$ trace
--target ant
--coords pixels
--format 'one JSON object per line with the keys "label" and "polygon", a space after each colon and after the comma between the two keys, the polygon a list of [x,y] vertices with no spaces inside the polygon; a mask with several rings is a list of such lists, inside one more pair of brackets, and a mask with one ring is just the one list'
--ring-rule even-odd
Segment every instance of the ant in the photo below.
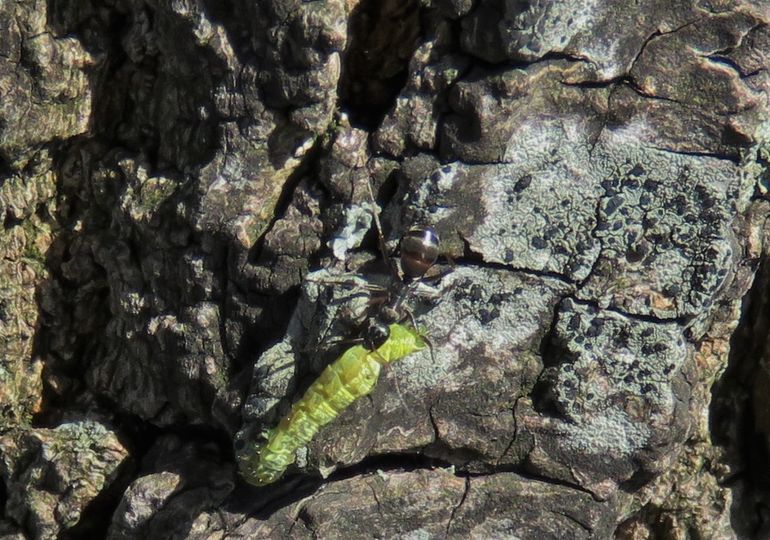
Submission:
{"label": "ant", "polygon": [[[427,273],[436,263],[439,253],[439,236],[431,226],[414,226],[401,238],[399,259],[401,274],[394,270],[394,278],[385,292],[385,297],[379,301],[380,305],[376,312],[367,318],[363,335],[363,344],[369,350],[376,350],[389,339],[389,324],[397,323],[409,318],[415,329],[416,325],[413,315],[406,304]],[[382,238],[378,224],[378,235]],[[393,270],[393,264],[387,265]]]}
{"label": "ant", "polygon": [[[374,351],[384,344],[390,338],[390,324],[403,322],[407,317],[416,330],[417,326],[413,315],[408,306],[409,299],[416,294],[428,296],[424,290],[418,293],[418,287],[425,285],[426,275],[436,263],[439,256],[440,238],[433,227],[425,225],[415,226],[409,229],[401,238],[398,265],[389,256],[382,230],[382,226],[376,211],[372,211],[380,254],[387,265],[391,278],[388,286],[382,286],[370,283],[364,287],[371,295],[369,302],[370,308],[363,317],[359,317],[356,325],[360,328],[359,337],[351,340],[343,340],[347,343],[361,343],[368,351]],[[367,181],[370,200],[374,203],[375,199],[371,186]],[[446,273],[440,273],[428,279],[440,279]],[[431,350],[430,342],[426,340]]]}

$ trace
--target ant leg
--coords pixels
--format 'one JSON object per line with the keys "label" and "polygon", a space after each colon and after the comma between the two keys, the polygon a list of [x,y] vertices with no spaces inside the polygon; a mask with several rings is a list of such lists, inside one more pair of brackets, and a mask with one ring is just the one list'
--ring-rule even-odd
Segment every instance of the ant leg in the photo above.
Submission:
{"label": "ant leg", "polygon": [[391,274],[395,280],[400,281],[401,277],[397,269],[388,254],[382,230],[382,226],[377,212],[376,210],[377,206],[372,187],[368,179],[367,179],[366,184],[371,202],[373,207],[372,211],[378,240],[379,249],[384,260]]}
{"label": "ant leg", "polygon": [[449,268],[445,268],[435,274],[428,276],[423,276],[420,280],[424,283],[433,282],[437,282],[441,280],[445,277],[453,272],[456,267],[453,260]]}
{"label": "ant leg", "polygon": [[409,318],[411,324],[414,329],[417,330],[417,324],[414,315],[411,310],[404,306],[403,310],[406,315],[404,318]]}
{"label": "ant leg", "polygon": [[300,350],[300,354],[305,354],[313,352],[317,352],[323,348],[331,348],[331,347],[343,344],[350,344],[355,345],[360,344],[364,342],[364,338],[352,338],[350,339],[345,339],[331,340],[324,342],[320,343],[316,346],[307,348]]}
{"label": "ant leg", "polygon": [[441,295],[441,290],[433,286],[423,282],[419,282],[419,286],[414,288],[413,294],[418,297],[425,299],[434,300],[438,299]]}
{"label": "ant leg", "polygon": [[352,278],[326,279],[318,279],[307,277],[306,276],[305,281],[316,284],[323,285],[337,285],[345,287],[362,289],[371,292],[386,292],[388,289],[380,285],[369,283],[363,283],[359,280],[356,280]]}
{"label": "ant leg", "polygon": [[[432,341],[428,337],[428,336],[421,333],[420,336],[423,341],[427,344],[431,358],[432,363],[435,363],[434,349]],[[417,331],[417,325],[413,312],[404,306],[404,311],[406,314],[406,318],[409,318],[412,326]]]}
{"label": "ant leg", "polygon": [[436,275],[422,278],[419,283],[419,287],[415,288],[414,294],[420,297],[430,299],[436,299],[453,290],[457,286],[458,281],[454,279],[451,283],[439,288],[438,283],[445,277],[452,273],[453,269],[444,269]]}

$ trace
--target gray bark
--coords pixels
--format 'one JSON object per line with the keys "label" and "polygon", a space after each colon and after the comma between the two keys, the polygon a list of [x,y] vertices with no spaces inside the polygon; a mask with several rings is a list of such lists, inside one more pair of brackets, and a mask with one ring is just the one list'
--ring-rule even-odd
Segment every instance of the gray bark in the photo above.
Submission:
{"label": "gray bark", "polygon": [[[766,221],[770,208],[770,3],[764,0],[592,1],[435,0],[97,1],[22,0],[0,3],[0,466],[1,537],[218,538],[398,537],[411,538],[762,538],[770,534],[770,423]],[[389,283],[374,238],[373,211],[378,213],[390,253],[411,224],[430,224],[440,233],[445,256],[433,298],[412,298],[413,316],[433,346],[390,366],[371,395],[356,402],[318,434],[279,483],[256,489],[242,480],[237,465],[315,377],[356,338],[351,313],[367,308],[362,286]]]}

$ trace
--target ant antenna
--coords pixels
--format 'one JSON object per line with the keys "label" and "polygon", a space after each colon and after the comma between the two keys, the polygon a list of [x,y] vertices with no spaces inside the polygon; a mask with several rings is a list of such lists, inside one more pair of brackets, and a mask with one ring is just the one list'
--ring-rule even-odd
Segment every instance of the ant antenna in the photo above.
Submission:
{"label": "ant antenna", "polygon": [[389,257],[383,234],[382,226],[378,216],[376,199],[375,199],[371,183],[367,178],[366,183],[367,188],[373,208],[372,209],[379,249],[382,257],[385,262],[386,263],[391,274],[395,280],[400,281],[401,277],[397,267],[391,258]]}

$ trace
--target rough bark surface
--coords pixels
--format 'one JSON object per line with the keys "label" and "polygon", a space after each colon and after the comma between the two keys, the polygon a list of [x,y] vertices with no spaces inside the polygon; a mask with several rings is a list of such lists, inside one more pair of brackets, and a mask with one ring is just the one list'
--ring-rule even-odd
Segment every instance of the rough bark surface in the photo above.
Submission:
{"label": "rough bark surface", "polygon": [[[770,213],[770,6],[767,0],[548,1],[476,0],[178,0],[19,0],[0,3],[0,476],[0,535],[4,538],[333,538],[337,537],[474,538],[763,538],[770,534],[770,313],[767,218]],[[359,400],[320,432],[281,481],[263,488],[250,487],[237,475],[237,462],[346,345],[334,342],[355,337],[355,319],[367,306],[366,285],[389,283],[373,232],[375,211],[382,222],[389,251],[414,222],[435,226],[454,265],[442,265],[433,296],[412,299],[413,315],[433,346],[388,368],[372,396]]]}

